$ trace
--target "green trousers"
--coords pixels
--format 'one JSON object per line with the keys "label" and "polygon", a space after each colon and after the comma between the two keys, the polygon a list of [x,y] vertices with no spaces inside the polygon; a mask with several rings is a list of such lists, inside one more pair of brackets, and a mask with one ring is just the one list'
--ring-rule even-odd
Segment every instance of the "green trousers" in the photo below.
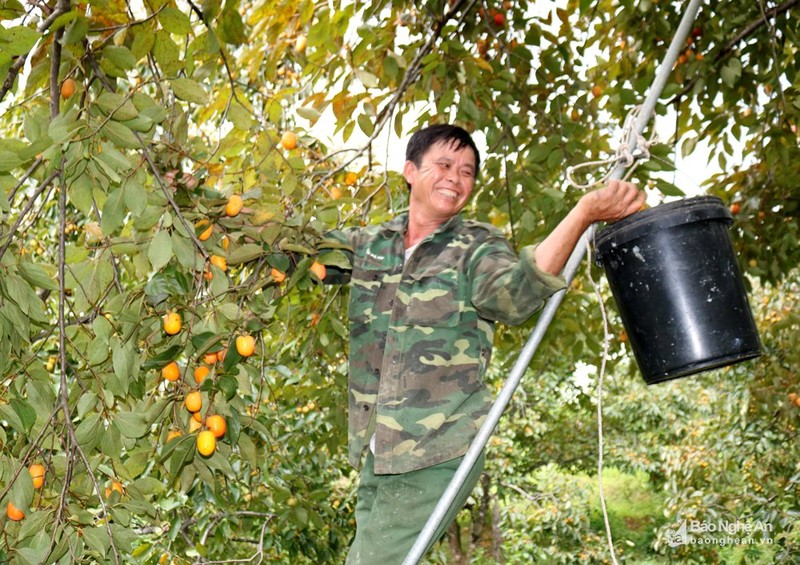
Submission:
{"label": "green trousers", "polygon": [[[374,456],[368,452],[360,477],[355,510],[356,534],[347,557],[346,565],[400,565],[408,554],[462,461],[462,457],[408,473],[388,475],[374,475]],[[484,466],[484,455],[481,454],[460,490],[453,504],[426,551],[442,536],[463,506],[479,478]]]}

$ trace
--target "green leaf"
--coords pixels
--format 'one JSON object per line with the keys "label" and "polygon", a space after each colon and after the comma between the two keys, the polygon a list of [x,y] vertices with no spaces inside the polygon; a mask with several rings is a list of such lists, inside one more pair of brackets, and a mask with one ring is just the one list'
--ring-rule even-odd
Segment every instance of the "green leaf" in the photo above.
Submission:
{"label": "green leaf", "polygon": [[681,148],[681,153],[683,157],[690,155],[693,153],[697,143],[699,139],[698,137],[687,137],[683,142]]}
{"label": "green leaf", "polygon": [[152,51],[157,62],[162,68],[163,72],[170,74],[176,73],[183,68],[183,64],[179,58],[181,50],[171,38],[169,33],[164,30],[158,30],[155,35],[154,45]]}
{"label": "green leaf", "polygon": [[344,269],[351,269],[352,267],[351,263],[347,255],[341,251],[337,250],[333,250],[325,253],[321,253],[319,257],[319,261],[324,264],[338,267]]}
{"label": "green leaf", "polygon": [[113,423],[123,436],[134,439],[142,437],[147,434],[150,428],[143,414],[136,412],[119,412],[114,417]]}
{"label": "green leaf", "polygon": [[106,136],[110,141],[119,147],[133,149],[142,146],[134,134],[131,129],[115,120],[109,120],[104,125],[100,132]]}
{"label": "green leaf", "polygon": [[103,427],[101,423],[99,414],[94,413],[90,415],[81,422],[77,427],[75,431],[78,444],[87,449],[92,449],[100,439],[103,432]]}
{"label": "green leaf", "polygon": [[147,205],[147,194],[143,185],[140,181],[138,177],[135,175],[128,178],[127,182],[123,185],[123,189],[125,206],[134,216],[139,216],[144,213]]}
{"label": "green leaf", "polygon": [[58,286],[52,275],[49,274],[44,268],[37,264],[27,261],[23,261],[18,264],[18,272],[27,282],[36,287],[48,290],[57,290]]}
{"label": "green leaf", "polygon": [[27,433],[23,424],[18,415],[13,410],[10,406],[6,405],[0,405],[0,417],[7,422],[13,428],[19,433],[23,435]]}
{"label": "green leaf", "polygon": [[131,70],[136,66],[137,58],[127,47],[123,46],[110,45],[103,48],[103,57],[109,60],[116,67],[123,70]]}
{"label": "green leaf", "polygon": [[0,20],[12,20],[24,16],[25,10],[21,4],[16,0],[6,0],[0,4]]}
{"label": "green leaf", "polygon": [[[217,384],[220,390],[227,400],[231,400],[237,394],[238,386],[238,382],[235,377],[229,374],[224,374],[219,377]],[[233,351],[229,350],[228,354],[226,354],[224,363],[226,371],[229,371],[228,363],[228,359],[232,357],[231,366],[242,359],[233,348]]]}
{"label": "green leaf", "polygon": [[130,344],[123,345],[115,338],[112,348],[112,363],[114,371],[122,387],[123,392],[126,396],[128,392],[128,384],[132,376],[136,360],[135,355]]}
{"label": "green leaf", "polygon": [[187,35],[193,32],[189,16],[178,9],[174,7],[167,7],[159,12],[158,19],[164,29],[170,33],[178,35]]}
{"label": "green leaf", "polygon": [[155,34],[151,26],[145,25],[133,27],[133,39],[131,47],[131,51],[137,62],[150,53],[154,46],[155,42]]}
{"label": "green leaf", "polygon": [[735,85],[742,72],[741,63],[736,59],[730,59],[726,65],[721,68],[720,73],[722,80],[727,86],[732,87]]}
{"label": "green leaf", "polygon": [[379,86],[379,79],[373,74],[369,72],[362,69],[356,69],[355,72],[356,76],[363,85],[367,88],[375,88]]}
{"label": "green leaf", "polygon": [[191,79],[184,78],[170,80],[170,84],[176,97],[183,100],[201,105],[208,103],[208,95],[199,83]]}
{"label": "green leaf", "polygon": [[364,133],[369,136],[373,134],[374,128],[374,123],[372,117],[366,114],[360,114],[357,120],[359,127],[362,131]]}
{"label": "green leaf", "polygon": [[5,172],[10,171],[22,165],[22,161],[17,153],[9,151],[0,151],[0,172]]}
{"label": "green leaf", "polygon": [[171,454],[169,462],[169,471],[173,481],[177,479],[182,469],[193,460],[196,452],[196,440],[195,436],[182,436],[177,443]]}
{"label": "green leaf", "polygon": [[243,263],[249,262],[265,255],[265,250],[261,245],[253,244],[246,244],[231,250],[227,257],[227,261],[228,265],[237,265]]}
{"label": "green leaf", "polygon": [[82,530],[83,534],[83,538],[88,546],[102,557],[105,556],[111,545],[111,540],[105,526],[95,526],[93,527],[84,527]]}
{"label": "green leaf", "polygon": [[36,30],[26,26],[19,26],[6,29],[0,25],[0,62],[4,58],[10,59],[16,56],[27,55],[42,35]]}
{"label": "green leaf", "polygon": [[253,469],[257,468],[258,462],[258,454],[255,445],[248,435],[244,433],[239,435],[238,446],[242,459],[249,463]]}
{"label": "green leaf", "polygon": [[217,31],[223,41],[230,44],[239,45],[247,41],[247,37],[245,33],[243,20],[237,9],[238,3],[232,2],[226,2],[220,20],[220,25]]}
{"label": "green leaf", "polygon": [[96,407],[98,399],[94,393],[90,392],[87,392],[82,395],[77,404],[77,408],[78,410],[77,414],[80,419],[88,412]]}
{"label": "green leaf", "polygon": [[86,353],[88,362],[90,366],[97,366],[105,362],[109,355],[108,344],[100,340],[93,340],[89,345]]}
{"label": "green leaf", "polygon": [[181,345],[171,345],[171,346],[159,353],[149,358],[142,363],[142,370],[159,369],[170,362],[175,359],[182,349]]}
{"label": "green leaf", "polygon": [[17,398],[13,398],[9,403],[19,418],[19,420],[24,429],[25,433],[29,433],[36,420],[36,412],[27,401]]}
{"label": "green leaf", "polygon": [[236,128],[247,132],[252,126],[254,122],[253,118],[250,112],[237,103],[233,103],[229,108],[227,117]]}
{"label": "green leaf", "polygon": [[162,482],[152,477],[144,477],[136,480],[128,486],[129,490],[134,490],[138,491],[145,496],[164,492],[165,488]]}
{"label": "green leaf", "polygon": [[[47,536],[46,528],[49,516],[47,512],[36,512],[31,515],[26,517],[19,532],[19,539],[31,538],[41,534]],[[34,563],[43,563],[49,549],[49,539],[46,539],[43,547],[39,546],[37,550],[30,549],[30,551],[38,551],[37,556],[39,556],[38,560],[32,561]]]}
{"label": "green leaf", "polygon": [[197,253],[193,242],[187,237],[182,236],[177,230],[172,233],[172,247],[173,253],[183,267],[190,270],[201,270],[201,256]]}
{"label": "green leaf", "polygon": [[296,112],[299,116],[314,123],[320,118],[322,114],[317,110],[313,108],[307,107],[301,107],[296,110]]}
{"label": "green leaf", "polygon": [[122,226],[125,213],[125,208],[122,189],[118,188],[111,193],[107,199],[103,207],[101,221],[101,230],[107,237],[115,232]]}
{"label": "green leaf", "polygon": [[685,192],[675,185],[665,180],[661,179],[656,179],[656,188],[663,194],[667,196],[675,196],[680,197],[685,196]]}
{"label": "green leaf", "polygon": [[73,45],[79,43],[85,39],[88,33],[89,27],[89,22],[87,18],[83,16],[79,16],[66,27],[65,33],[62,38],[62,45]]}
{"label": "green leaf", "polygon": [[72,181],[67,188],[67,193],[71,204],[84,214],[88,215],[92,212],[93,200],[93,185],[91,180],[87,175],[83,174]]}
{"label": "green leaf", "polygon": [[31,291],[30,287],[22,278],[15,275],[9,274],[5,280],[8,296],[20,309],[23,313],[28,314],[30,310]]}
{"label": "green leaf", "polygon": [[120,94],[105,91],[96,99],[95,103],[106,116],[111,115],[113,119],[120,121],[130,120],[138,116],[138,110],[130,99]]}
{"label": "green leaf", "polygon": [[151,241],[148,252],[148,258],[154,271],[158,271],[168,264],[172,257],[172,240],[169,233],[165,230],[159,230]]}
{"label": "green leaf", "polygon": [[223,348],[221,347],[212,348],[223,340],[223,336],[210,331],[208,331],[192,336],[191,342],[198,355],[200,355],[211,350],[217,351]]}

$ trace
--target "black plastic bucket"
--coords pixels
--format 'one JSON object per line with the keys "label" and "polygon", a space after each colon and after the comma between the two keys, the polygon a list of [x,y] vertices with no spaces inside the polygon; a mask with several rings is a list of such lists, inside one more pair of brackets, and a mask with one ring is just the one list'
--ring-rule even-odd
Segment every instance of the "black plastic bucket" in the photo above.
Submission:
{"label": "black plastic bucket", "polygon": [[596,247],[595,260],[603,266],[639,368],[646,382],[653,384],[754,358],[761,354],[761,345],[729,234],[729,227],[734,217],[717,197],[702,196],[661,205],[636,213],[599,231],[595,238]]}

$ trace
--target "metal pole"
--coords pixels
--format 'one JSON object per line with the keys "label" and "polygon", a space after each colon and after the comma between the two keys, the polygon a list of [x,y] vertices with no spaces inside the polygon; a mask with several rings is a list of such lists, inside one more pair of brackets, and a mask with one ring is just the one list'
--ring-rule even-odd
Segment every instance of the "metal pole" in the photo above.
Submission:
{"label": "metal pole", "polygon": [[[464,458],[404,561],[402,565],[417,565],[430,544],[435,533],[454,501],[461,487],[480,456],[525,372],[566,293],[566,288],[554,294],[548,301],[542,311],[535,327],[523,348],[509,375],[507,382],[502,388]],[[701,0],[690,0],[675,35],[657,72],[649,94],[643,103],[627,141],[631,154],[636,150],[637,138],[641,136],[654,111],[656,105],[676,61],[683,48],[700,6]],[[568,288],[580,266],[587,248],[587,242],[593,239],[595,225],[588,227],[573,251],[563,271]],[[611,174],[610,179],[621,179],[625,171],[625,165],[619,162]]]}

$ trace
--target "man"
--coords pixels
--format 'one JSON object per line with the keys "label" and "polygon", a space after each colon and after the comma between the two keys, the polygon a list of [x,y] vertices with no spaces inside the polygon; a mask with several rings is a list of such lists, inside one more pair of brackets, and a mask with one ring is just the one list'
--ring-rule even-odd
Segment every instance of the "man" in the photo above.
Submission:
{"label": "man", "polygon": [[[355,508],[357,530],[346,563],[391,565],[402,563],[454,474],[492,404],[492,398],[483,381],[490,360],[495,321],[520,325],[541,307],[545,299],[566,284],[559,275],[581,235],[593,222],[618,220],[642,208],[645,196],[633,184],[616,181],[584,196],[545,240],[516,254],[501,233],[491,226],[463,219],[460,214],[473,192],[481,156],[467,131],[452,125],[435,125],[416,132],[409,141],[403,175],[410,188],[409,212],[380,226],[350,229],[332,235],[352,248],[350,281],[349,456],[355,467],[363,460]],[[436,537],[448,526],[474,486],[484,465],[480,458]]]}

